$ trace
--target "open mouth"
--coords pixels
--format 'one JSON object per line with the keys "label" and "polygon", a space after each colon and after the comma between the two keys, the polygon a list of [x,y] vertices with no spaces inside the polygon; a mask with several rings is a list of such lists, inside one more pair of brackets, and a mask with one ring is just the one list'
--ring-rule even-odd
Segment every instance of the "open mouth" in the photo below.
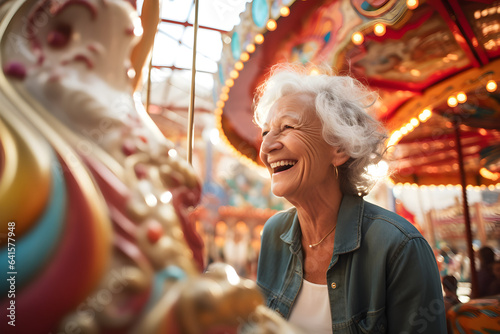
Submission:
{"label": "open mouth", "polygon": [[273,173],[277,173],[285,171],[291,168],[295,165],[297,161],[291,160],[281,160],[283,161],[279,161],[271,163],[270,165],[271,169],[272,167]]}

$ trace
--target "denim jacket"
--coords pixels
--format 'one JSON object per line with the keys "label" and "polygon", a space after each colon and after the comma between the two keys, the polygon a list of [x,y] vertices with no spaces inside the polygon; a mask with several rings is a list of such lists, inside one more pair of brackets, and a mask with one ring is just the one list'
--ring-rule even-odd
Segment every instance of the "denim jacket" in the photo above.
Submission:
{"label": "denim jacket", "polygon": [[[427,242],[413,225],[396,214],[364,201],[361,197],[344,195],[338,216],[333,255],[326,274],[330,301],[333,333],[380,333],[403,334],[416,333],[447,334],[444,306],[439,274],[433,252]],[[257,283],[264,294],[269,307],[288,319],[302,284],[303,274],[301,235],[296,209],[293,208],[272,216],[265,225],[262,236],[262,245],[258,266]]]}

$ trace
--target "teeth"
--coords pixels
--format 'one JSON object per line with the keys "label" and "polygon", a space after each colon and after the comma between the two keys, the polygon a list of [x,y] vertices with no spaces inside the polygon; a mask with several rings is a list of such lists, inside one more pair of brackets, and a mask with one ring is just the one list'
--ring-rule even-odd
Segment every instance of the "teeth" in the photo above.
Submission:
{"label": "teeth", "polygon": [[274,162],[270,164],[271,168],[275,168],[280,166],[291,165],[291,166],[295,165],[296,162],[295,161],[287,160],[281,160],[283,161]]}

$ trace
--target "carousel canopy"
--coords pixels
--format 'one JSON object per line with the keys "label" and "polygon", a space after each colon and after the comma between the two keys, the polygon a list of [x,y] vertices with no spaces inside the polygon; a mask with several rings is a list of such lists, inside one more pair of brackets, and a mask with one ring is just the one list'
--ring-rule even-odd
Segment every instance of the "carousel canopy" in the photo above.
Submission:
{"label": "carousel canopy", "polygon": [[[369,86],[380,95],[375,116],[385,124],[389,131],[388,156],[395,171],[392,176],[393,182],[427,184],[459,184],[459,162],[463,162],[467,183],[472,185],[495,184],[500,176],[500,95],[497,85],[500,80],[500,1],[431,0],[427,1],[409,0],[329,0],[325,1],[283,0],[253,0],[240,16],[241,22],[225,35],[231,40],[224,45],[219,63],[216,89],[220,95],[215,112],[220,130],[226,141],[239,155],[259,165],[260,130],[252,123],[253,110],[252,105],[255,88],[262,82],[272,65],[284,61],[298,61],[306,65],[327,63],[338,73],[354,76]],[[461,154],[457,153],[456,145],[462,146]]]}

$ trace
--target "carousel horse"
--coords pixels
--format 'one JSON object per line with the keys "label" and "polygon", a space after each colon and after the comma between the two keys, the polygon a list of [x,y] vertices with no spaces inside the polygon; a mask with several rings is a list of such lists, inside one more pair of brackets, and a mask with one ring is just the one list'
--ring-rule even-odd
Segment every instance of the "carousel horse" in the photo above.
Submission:
{"label": "carousel horse", "polygon": [[263,306],[263,300],[254,282],[239,277],[230,266],[219,264],[202,274],[202,243],[188,214],[200,199],[200,184],[191,166],[175,154],[173,145],[167,141],[149,117],[134,89],[138,85],[141,71],[150,50],[158,22],[158,1],[144,1],[141,22],[133,3],[122,0],[5,0],[0,2],[0,181],[0,265],[2,271],[0,302],[1,314],[0,329],[1,333],[237,333],[281,333],[288,327],[277,315]]}

